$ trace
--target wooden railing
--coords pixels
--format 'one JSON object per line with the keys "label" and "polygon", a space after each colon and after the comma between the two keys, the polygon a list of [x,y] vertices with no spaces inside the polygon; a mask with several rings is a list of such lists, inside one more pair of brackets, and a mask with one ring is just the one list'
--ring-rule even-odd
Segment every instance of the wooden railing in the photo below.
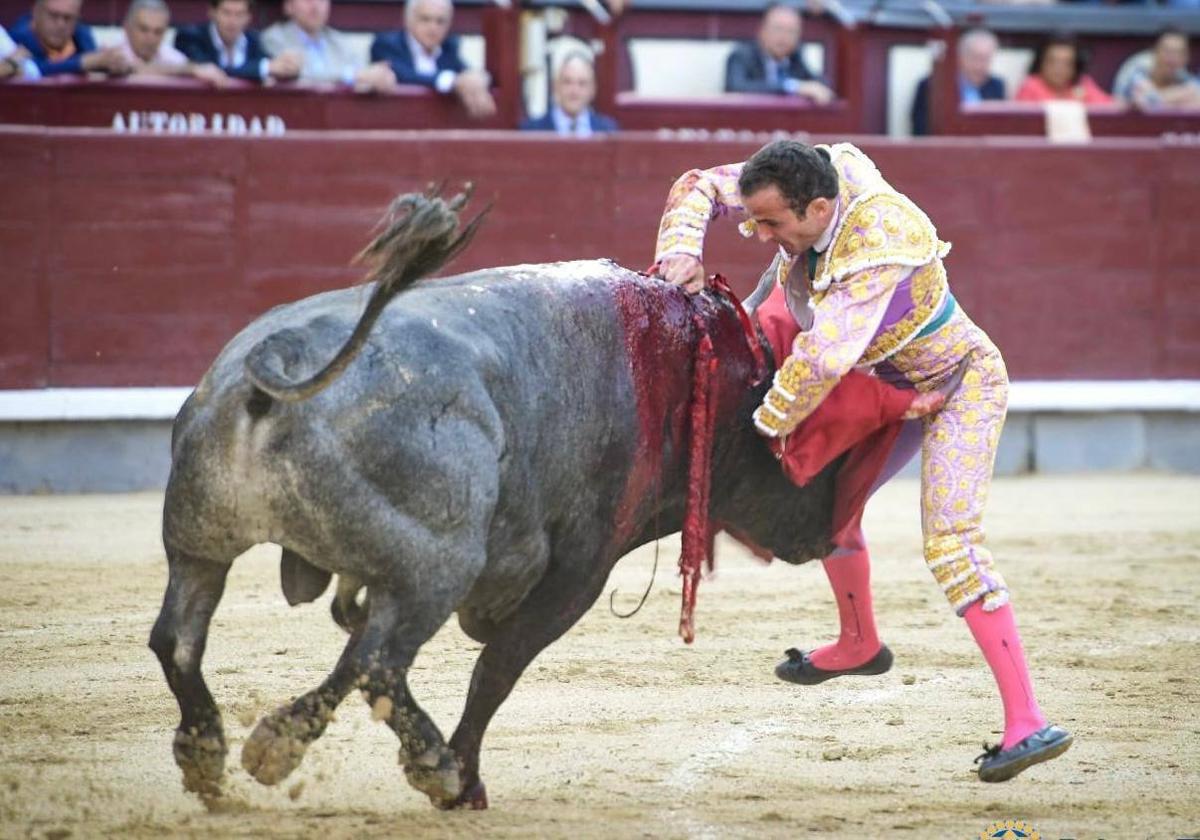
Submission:
{"label": "wooden railing", "polygon": [[[363,272],[349,264],[392,197],[439,180],[476,183],[478,206],[495,206],[472,246],[450,269],[454,272],[507,264],[608,257],[637,269],[651,262],[660,214],[672,181],[688,169],[744,159],[762,142],[756,138],[690,140],[632,131],[580,143],[511,132],[302,132],[267,138],[119,135],[104,130],[0,127],[0,160],[9,201],[0,203],[0,251],[4,259],[0,313],[0,388],[93,385],[182,385],[194,382],[224,342],[258,313],[283,301],[356,282]],[[1142,139],[1101,139],[1084,147],[1061,148],[1036,139],[933,138],[919,143],[864,137],[858,141],[886,175],[929,214],[953,249],[946,262],[957,299],[1002,348],[1014,378],[1194,378],[1200,367],[1200,290],[1193,267],[1200,261],[1200,239],[1192,235],[1194,208],[1200,204],[1200,147]],[[748,293],[771,256],[771,249],[722,222],[712,224],[705,245],[705,264]]]}

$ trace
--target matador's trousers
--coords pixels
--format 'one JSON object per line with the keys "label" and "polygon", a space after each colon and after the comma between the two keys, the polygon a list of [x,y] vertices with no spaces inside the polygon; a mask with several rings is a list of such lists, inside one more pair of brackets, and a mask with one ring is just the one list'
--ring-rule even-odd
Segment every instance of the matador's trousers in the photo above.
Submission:
{"label": "matador's trousers", "polygon": [[984,543],[983,516],[989,492],[996,452],[1007,409],[1008,379],[1003,359],[987,335],[959,308],[942,327],[930,335],[915,340],[878,367],[881,375],[890,380],[901,377],[923,392],[941,384],[968,353],[972,357],[962,383],[940,412],[921,420],[921,508],[925,562],[959,616],[972,602],[982,599],[984,611],[993,611],[1008,602],[1008,589]]}

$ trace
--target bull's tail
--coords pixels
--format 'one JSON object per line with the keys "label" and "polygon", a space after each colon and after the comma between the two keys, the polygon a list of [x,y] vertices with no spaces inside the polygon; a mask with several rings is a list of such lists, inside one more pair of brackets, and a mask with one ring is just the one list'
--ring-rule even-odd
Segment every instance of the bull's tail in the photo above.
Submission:
{"label": "bull's tail", "polygon": [[411,193],[397,197],[380,223],[381,233],[356,257],[356,261],[372,264],[372,269],[365,282],[377,284],[348,340],[325,366],[307,379],[296,381],[284,370],[288,360],[302,358],[303,331],[284,329],[265,338],[247,353],[245,368],[250,381],[266,395],[278,400],[292,402],[309,398],[327,387],[354,359],[386,305],[396,296],[439,269],[469,244],[486,214],[486,209],[460,230],[458,214],[470,197],[471,187],[449,201],[439,198],[440,185],[423,194]]}

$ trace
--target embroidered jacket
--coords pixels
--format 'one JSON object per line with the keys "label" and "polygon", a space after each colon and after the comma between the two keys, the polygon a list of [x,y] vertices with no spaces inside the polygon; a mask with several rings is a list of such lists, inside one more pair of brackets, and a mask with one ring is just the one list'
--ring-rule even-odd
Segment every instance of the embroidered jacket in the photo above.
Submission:
{"label": "embroidered jacket", "polygon": [[[915,204],[891,187],[868,157],[849,143],[825,146],[839,175],[838,208],[830,246],[818,256],[811,280],[792,268],[799,258],[783,253],[778,265],[777,281],[783,285],[807,282],[813,325],[795,338],[791,354],[777,370],[772,387],[753,417],[760,432],[770,436],[786,435],[804,420],[852,367],[874,365],[900,350],[953,307],[942,261],[951,246],[939,240],[932,222]],[[686,253],[702,259],[703,239],[709,219],[744,210],[736,184],[743,164],[731,164],[708,170],[687,172],[672,188],[660,227],[656,258]],[[741,224],[743,235],[754,235],[753,219]]]}

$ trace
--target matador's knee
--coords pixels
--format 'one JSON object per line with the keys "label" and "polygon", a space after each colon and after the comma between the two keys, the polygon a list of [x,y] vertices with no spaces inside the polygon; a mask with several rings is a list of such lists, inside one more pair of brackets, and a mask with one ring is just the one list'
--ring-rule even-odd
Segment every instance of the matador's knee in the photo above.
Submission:
{"label": "matador's knee", "polygon": [[982,545],[982,535],[977,532],[973,534],[953,534],[933,536],[925,540],[924,555],[926,563],[956,613],[961,616],[972,603],[982,598],[984,610],[990,612],[1009,602],[1009,592],[1003,578],[995,569],[990,551]]}

